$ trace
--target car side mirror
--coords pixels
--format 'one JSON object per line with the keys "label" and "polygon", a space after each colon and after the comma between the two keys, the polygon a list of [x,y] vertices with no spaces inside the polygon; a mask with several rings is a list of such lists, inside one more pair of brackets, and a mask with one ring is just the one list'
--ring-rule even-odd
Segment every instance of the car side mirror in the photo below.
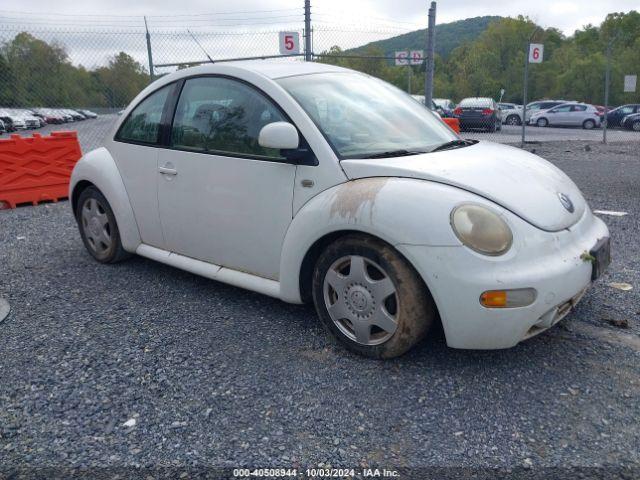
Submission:
{"label": "car side mirror", "polygon": [[297,129],[291,123],[285,122],[274,122],[266,125],[259,131],[258,143],[261,147],[284,150],[288,150],[297,149],[299,145],[299,137]]}

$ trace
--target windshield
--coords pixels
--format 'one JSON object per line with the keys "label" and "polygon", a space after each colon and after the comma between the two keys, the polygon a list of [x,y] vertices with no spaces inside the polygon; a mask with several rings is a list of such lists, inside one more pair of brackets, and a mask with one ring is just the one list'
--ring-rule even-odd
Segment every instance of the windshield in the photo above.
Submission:
{"label": "windshield", "polygon": [[350,73],[329,73],[294,76],[278,80],[281,86],[290,93],[317,125],[340,159],[367,158],[374,156],[395,156],[394,153],[407,154],[428,152],[441,145],[458,138],[439,118],[409,95],[387,83],[356,72]]}

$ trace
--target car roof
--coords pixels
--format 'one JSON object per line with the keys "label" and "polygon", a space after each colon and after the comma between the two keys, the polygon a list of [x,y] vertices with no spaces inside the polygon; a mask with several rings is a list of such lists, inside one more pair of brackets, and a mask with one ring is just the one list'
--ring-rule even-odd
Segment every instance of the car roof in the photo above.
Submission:
{"label": "car roof", "polygon": [[291,76],[333,72],[352,72],[354,71],[337,66],[324,64],[316,62],[264,60],[246,60],[244,61],[235,61],[203,64],[195,67],[179,70],[164,77],[174,79],[195,75],[212,74],[217,74],[222,73],[232,67],[254,72],[272,79],[276,79]]}

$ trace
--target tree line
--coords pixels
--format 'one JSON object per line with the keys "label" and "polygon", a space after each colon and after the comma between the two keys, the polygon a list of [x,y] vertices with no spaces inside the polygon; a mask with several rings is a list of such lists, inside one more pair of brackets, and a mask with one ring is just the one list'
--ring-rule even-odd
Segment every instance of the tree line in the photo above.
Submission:
{"label": "tree line", "polygon": [[82,66],[73,66],[63,45],[56,42],[48,43],[23,31],[0,47],[0,107],[58,107],[93,108],[97,107],[120,108],[125,106],[145,87],[149,84],[149,75],[143,66],[129,55],[121,52],[109,58],[106,65],[90,70]]}
{"label": "tree line", "polygon": [[[120,108],[125,106],[151,81],[147,70],[127,53],[121,52],[110,57],[106,65],[92,69],[73,65],[64,46],[57,42],[46,43],[25,31],[0,45],[0,107],[97,107]],[[544,63],[529,66],[529,99],[560,98],[598,104],[604,104],[604,80],[608,49],[610,49],[611,75],[610,106],[640,101],[640,92],[623,93],[623,78],[625,74],[640,74],[640,13],[633,11],[627,13],[611,13],[599,26],[587,25],[567,38],[556,28],[538,28],[533,43],[544,43]],[[506,91],[502,101],[522,103],[523,72],[527,41],[537,27],[530,19],[521,16],[517,18],[500,18],[490,23],[486,29],[473,40],[462,43],[445,57],[435,55],[434,97],[450,98],[456,101],[468,96],[487,96],[498,99],[502,88]],[[376,76],[414,94],[424,93],[424,66],[394,66],[392,61],[382,58],[394,54],[382,50],[377,44],[358,49],[357,54],[376,58],[343,58],[351,53],[335,46],[319,55],[318,61],[347,67]]]}
{"label": "tree line", "polygon": [[[624,75],[640,75],[640,13],[633,11],[627,13],[611,13],[599,26],[587,25],[567,38],[556,28],[538,28],[532,43],[544,43],[544,63],[531,64],[529,70],[529,100],[547,98],[573,100],[596,104],[604,104],[604,82],[608,48],[610,48],[611,75],[609,105],[640,102],[640,90],[633,93],[623,93]],[[472,96],[486,96],[499,99],[501,89],[506,90],[502,101],[522,103],[523,75],[527,41],[538,26],[528,18],[520,16],[516,18],[501,18],[491,23],[475,40],[463,43],[452,51],[448,57],[435,56],[434,97],[450,98],[455,101]],[[322,53],[321,61],[354,69],[379,77],[405,90],[409,90],[409,74],[408,69],[412,69],[410,93],[424,94],[424,66],[394,66],[391,60],[368,58],[343,58],[350,53],[337,46]],[[357,54],[375,57],[393,56],[393,52],[385,52],[376,46],[371,46]]]}

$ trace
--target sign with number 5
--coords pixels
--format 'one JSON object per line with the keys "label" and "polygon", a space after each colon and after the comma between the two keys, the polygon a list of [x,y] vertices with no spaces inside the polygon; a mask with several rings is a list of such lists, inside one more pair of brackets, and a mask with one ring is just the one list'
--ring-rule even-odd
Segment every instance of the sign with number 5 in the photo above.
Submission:
{"label": "sign with number 5", "polygon": [[299,32],[279,32],[279,48],[280,54],[286,55],[287,54],[300,54]]}
{"label": "sign with number 5", "polygon": [[544,44],[530,44],[529,53],[529,63],[542,63],[543,59]]}

